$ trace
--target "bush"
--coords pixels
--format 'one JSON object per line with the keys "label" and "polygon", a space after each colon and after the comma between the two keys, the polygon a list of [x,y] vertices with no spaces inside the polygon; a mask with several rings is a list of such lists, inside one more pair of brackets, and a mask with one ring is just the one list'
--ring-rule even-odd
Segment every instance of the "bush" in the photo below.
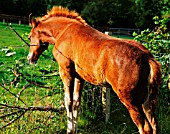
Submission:
{"label": "bush", "polygon": [[143,31],[142,31],[140,35],[138,35],[135,33],[134,32],[135,40],[136,40],[142,43],[142,44],[148,48],[158,61],[161,63],[162,67],[162,75],[163,83],[162,87],[163,89],[167,89],[168,84],[168,68],[170,57],[169,59],[170,53],[170,36],[169,29],[167,27],[167,23],[170,22],[170,20],[169,18],[159,19],[159,17],[157,16],[153,18],[155,20],[155,24],[157,25],[154,30],[147,29]]}

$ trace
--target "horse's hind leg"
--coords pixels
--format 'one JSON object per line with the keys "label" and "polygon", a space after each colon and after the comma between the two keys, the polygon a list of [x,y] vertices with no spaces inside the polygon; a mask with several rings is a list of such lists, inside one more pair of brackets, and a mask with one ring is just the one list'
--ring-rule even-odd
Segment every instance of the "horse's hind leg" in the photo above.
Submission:
{"label": "horse's hind leg", "polygon": [[158,132],[156,131],[158,131],[156,118],[155,117],[155,109],[157,101],[157,94],[152,94],[152,95],[147,97],[143,105],[142,106],[144,112],[153,130],[153,134],[157,134]]}
{"label": "horse's hind leg", "polygon": [[143,111],[142,107],[142,103],[134,103],[135,100],[131,99],[133,98],[131,95],[131,93],[127,93],[128,92],[124,93],[119,93],[118,96],[121,102],[125,105],[128,110],[133,121],[136,125],[138,128],[140,134],[152,134],[152,129],[149,122],[148,121]]}

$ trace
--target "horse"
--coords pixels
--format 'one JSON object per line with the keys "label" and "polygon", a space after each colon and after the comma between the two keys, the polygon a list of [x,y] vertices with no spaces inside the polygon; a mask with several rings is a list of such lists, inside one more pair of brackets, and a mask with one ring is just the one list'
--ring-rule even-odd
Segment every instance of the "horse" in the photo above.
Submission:
{"label": "horse", "polygon": [[59,73],[64,85],[64,96],[65,106],[67,113],[67,134],[73,134],[77,133],[77,124],[78,109],[81,102],[81,98],[84,82],[85,81],[95,85],[107,86],[112,87],[113,90],[117,95],[120,100],[125,106],[129,112],[131,118],[137,127],[140,134],[158,134],[158,127],[155,115],[155,110],[157,105],[158,93],[158,89],[161,83],[161,67],[160,63],[156,61],[148,49],[136,41],[132,40],[116,38],[106,35],[87,24],[85,20],[76,12],[60,6],[58,7],[54,6],[45,16],[38,18],[30,18],[30,24],[32,28],[28,37],[30,40],[30,49],[27,58],[30,64],[35,64],[38,60],[39,56],[47,49],[49,44],[53,44],[54,46],[52,53],[59,67]]}

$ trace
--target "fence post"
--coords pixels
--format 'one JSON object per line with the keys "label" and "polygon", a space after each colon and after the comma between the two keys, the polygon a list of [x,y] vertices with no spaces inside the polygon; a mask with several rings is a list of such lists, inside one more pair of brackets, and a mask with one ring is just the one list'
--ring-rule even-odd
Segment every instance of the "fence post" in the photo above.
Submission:
{"label": "fence post", "polygon": [[105,123],[108,123],[110,116],[110,88],[103,87],[102,90],[102,99],[103,111],[105,114]]}
{"label": "fence post", "polygon": [[[105,123],[108,123],[110,116],[110,88],[103,87],[102,90],[102,97],[103,111],[105,114]],[[109,35],[110,32],[108,31],[106,31],[105,34]]]}
{"label": "fence post", "polygon": [[19,20],[19,25],[21,25],[21,20]]}

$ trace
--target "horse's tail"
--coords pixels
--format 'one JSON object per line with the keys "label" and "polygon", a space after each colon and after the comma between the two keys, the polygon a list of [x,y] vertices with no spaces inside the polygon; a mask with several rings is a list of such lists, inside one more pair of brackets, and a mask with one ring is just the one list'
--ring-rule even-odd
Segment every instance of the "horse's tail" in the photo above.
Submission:
{"label": "horse's tail", "polygon": [[158,97],[158,89],[161,83],[161,69],[160,71],[161,66],[159,62],[157,62],[154,58],[150,58],[149,61],[150,69],[150,73],[148,85],[148,94],[145,101],[143,105],[143,110],[149,122],[151,127],[152,127],[153,133],[153,134],[157,134],[157,123],[155,117],[155,111],[157,103]]}
{"label": "horse's tail", "polygon": [[158,94],[158,89],[161,83],[161,76],[162,76],[160,68],[161,68],[161,64],[154,59],[152,58],[153,59],[149,59],[150,71],[150,79],[149,84],[150,82],[149,86],[149,90],[150,98],[149,96],[150,102],[153,106],[152,105],[154,111],[155,109],[157,104]]}

